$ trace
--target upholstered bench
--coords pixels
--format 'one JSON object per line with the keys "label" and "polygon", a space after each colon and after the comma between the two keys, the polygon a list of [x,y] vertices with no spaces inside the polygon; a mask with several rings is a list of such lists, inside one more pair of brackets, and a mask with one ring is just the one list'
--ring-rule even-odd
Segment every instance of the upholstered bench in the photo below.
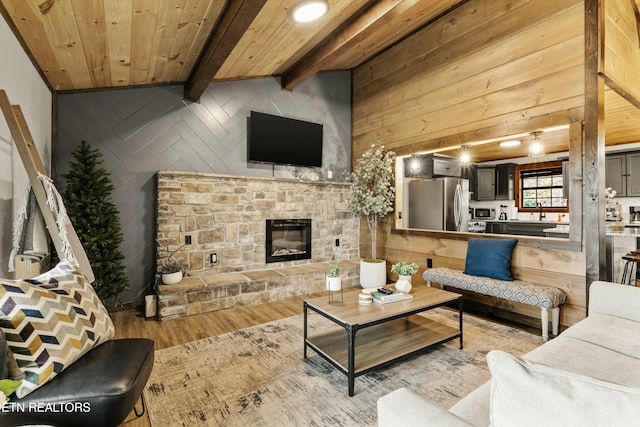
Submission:
{"label": "upholstered bench", "polygon": [[554,335],[558,335],[559,319],[559,307],[566,302],[566,293],[559,288],[518,280],[508,281],[466,274],[461,271],[449,268],[434,268],[425,270],[423,277],[429,286],[435,282],[442,288],[446,286],[470,291],[488,296],[492,296],[533,306],[540,307],[541,311],[542,334],[544,341],[548,340],[548,332],[549,310],[551,310],[552,318],[552,331]]}

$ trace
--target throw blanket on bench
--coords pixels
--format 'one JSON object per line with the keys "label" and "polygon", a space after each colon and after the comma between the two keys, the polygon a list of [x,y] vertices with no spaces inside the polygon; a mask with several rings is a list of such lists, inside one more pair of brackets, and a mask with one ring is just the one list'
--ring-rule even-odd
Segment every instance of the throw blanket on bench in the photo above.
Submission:
{"label": "throw blanket on bench", "polygon": [[433,268],[425,270],[423,277],[431,287],[431,282],[438,283],[441,287],[446,286],[462,289],[485,295],[534,306],[541,308],[542,332],[544,340],[548,339],[548,309],[552,310],[553,334],[558,335],[559,306],[565,303],[566,295],[564,291],[554,287],[518,280],[508,281],[498,280],[491,278],[479,276],[468,275],[458,270],[447,268]]}

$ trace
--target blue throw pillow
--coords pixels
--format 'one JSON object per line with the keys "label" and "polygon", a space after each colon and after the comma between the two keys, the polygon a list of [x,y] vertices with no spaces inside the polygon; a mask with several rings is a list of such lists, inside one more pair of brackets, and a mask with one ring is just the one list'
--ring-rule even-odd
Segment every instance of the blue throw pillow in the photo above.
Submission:
{"label": "blue throw pillow", "polygon": [[510,271],[512,252],[518,240],[516,239],[470,238],[468,242],[464,274],[487,277],[500,280],[513,281]]}

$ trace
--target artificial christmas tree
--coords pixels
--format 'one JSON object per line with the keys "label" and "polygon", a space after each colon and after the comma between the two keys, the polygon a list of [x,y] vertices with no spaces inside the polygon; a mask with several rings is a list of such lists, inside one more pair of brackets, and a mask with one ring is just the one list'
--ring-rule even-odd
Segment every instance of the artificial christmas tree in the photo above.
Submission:
{"label": "artificial christmas tree", "polygon": [[97,149],[93,149],[85,140],[72,152],[73,160],[70,164],[70,172],[62,176],[66,179],[66,188],[62,196],[70,219],[86,252],[95,276],[94,288],[101,299],[108,306],[118,302],[118,295],[128,288],[129,281],[123,264],[124,256],[120,248],[123,238],[119,218],[119,212],[112,198],[113,186],[108,173],[102,166],[103,160],[102,153]]}

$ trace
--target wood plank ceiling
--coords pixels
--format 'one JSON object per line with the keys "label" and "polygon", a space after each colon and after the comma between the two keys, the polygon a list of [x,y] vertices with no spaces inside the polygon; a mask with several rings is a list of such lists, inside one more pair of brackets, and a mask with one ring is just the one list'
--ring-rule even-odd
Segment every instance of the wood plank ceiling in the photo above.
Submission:
{"label": "wood plank ceiling", "polygon": [[457,0],[420,1],[416,0],[331,0],[328,14],[315,23],[295,24],[289,17],[290,9],[300,0],[0,0],[0,10],[45,78],[52,90],[64,91],[173,83],[201,84],[196,78],[206,78],[206,83],[215,80],[244,79],[282,75],[285,88],[292,89],[306,78],[320,71],[351,69],[461,2]]}
{"label": "wood plank ceiling", "polygon": [[[290,9],[301,0],[0,0],[0,11],[49,86],[53,91],[72,91],[174,83],[185,83],[185,98],[196,101],[210,82],[280,76],[283,88],[292,90],[307,78],[320,71],[353,69],[465,1],[455,0],[329,0],[330,8],[328,14],[316,22],[302,25],[293,23],[289,16]],[[639,109],[607,89],[606,99],[607,145],[637,142],[638,130],[633,124],[638,123]],[[482,147],[489,158],[495,151],[495,144]]]}

